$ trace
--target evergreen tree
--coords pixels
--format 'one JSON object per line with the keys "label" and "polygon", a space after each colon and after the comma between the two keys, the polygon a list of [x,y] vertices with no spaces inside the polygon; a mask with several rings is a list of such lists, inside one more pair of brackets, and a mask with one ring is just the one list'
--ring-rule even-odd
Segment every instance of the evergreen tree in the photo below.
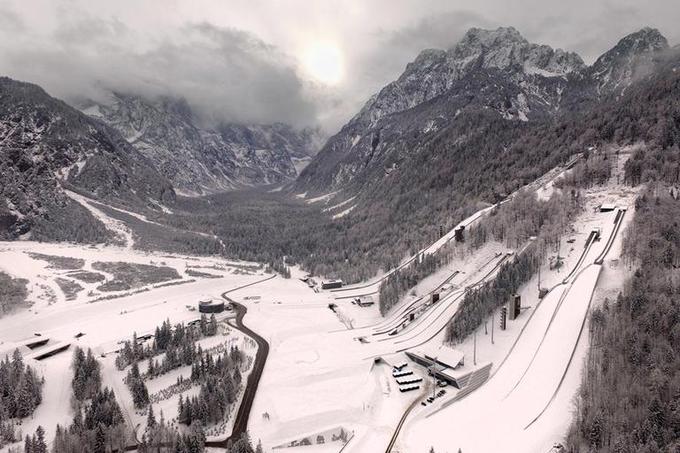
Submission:
{"label": "evergreen tree", "polygon": [[149,402],[149,397],[148,390],[145,383],[141,378],[136,378],[138,379],[133,379],[129,385],[132,395],[134,404],[136,408],[142,408],[146,406]]}
{"label": "evergreen tree", "polygon": [[199,323],[200,329],[203,335],[206,335],[207,333],[207,318],[205,314],[206,313],[203,313],[200,318],[200,322]]}
{"label": "evergreen tree", "polygon": [[147,429],[154,428],[156,425],[156,421],[153,410],[153,405],[149,404],[148,414],[147,419]]}
{"label": "evergreen tree", "polygon": [[72,366],[74,374],[72,381],[72,388],[74,396],[78,402],[92,397],[99,389],[101,385],[100,365],[89,348],[86,354],[81,348],[77,347],[74,352],[74,356],[72,362]]}
{"label": "evergreen tree", "polygon": [[45,441],[45,432],[43,428],[39,425],[36,430],[36,437],[33,446],[32,453],[47,453],[47,445]]}
{"label": "evergreen tree", "polygon": [[214,314],[211,314],[210,319],[207,330],[207,334],[208,336],[212,336],[216,335],[217,331],[217,323],[216,318]]}
{"label": "evergreen tree", "polygon": [[0,363],[0,443],[2,443],[2,438],[10,436],[11,426],[4,421],[14,418],[24,418],[30,416],[42,401],[42,388],[45,381],[37,375],[32,367],[25,365],[19,350],[14,350],[11,361],[7,355]]}
{"label": "evergreen tree", "polygon": [[133,362],[132,366],[129,372],[129,378],[133,379],[139,379],[140,377],[140,373],[138,364],[135,360],[135,362]]}
{"label": "evergreen tree", "polygon": [[235,367],[233,375],[233,381],[235,385],[237,388],[240,387],[240,386],[242,380],[242,376],[239,367]]}
{"label": "evergreen tree", "polygon": [[34,408],[33,395],[31,394],[27,380],[24,379],[20,382],[18,390],[16,394],[16,416],[20,418],[24,418],[29,416],[33,412]]}
{"label": "evergreen tree", "polygon": [[95,435],[93,447],[93,453],[106,453],[106,434],[103,425],[98,424],[95,429]]}
{"label": "evergreen tree", "polygon": [[155,376],[156,372],[155,371],[155,363],[153,359],[154,358],[150,356],[148,360],[148,364],[147,371],[148,375],[152,377]]}
{"label": "evergreen tree", "polygon": [[178,405],[178,423],[188,425],[189,421],[187,416],[186,407],[182,393],[180,393]]}

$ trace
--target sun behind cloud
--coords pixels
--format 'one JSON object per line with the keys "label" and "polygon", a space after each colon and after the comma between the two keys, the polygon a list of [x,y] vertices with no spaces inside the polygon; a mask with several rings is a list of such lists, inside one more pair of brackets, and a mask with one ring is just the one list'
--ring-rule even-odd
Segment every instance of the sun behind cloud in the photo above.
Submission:
{"label": "sun behind cloud", "polygon": [[330,42],[320,42],[311,43],[303,52],[302,57],[302,62],[303,68],[306,74],[316,81],[329,85],[335,85],[341,82],[344,76],[344,65],[342,53],[338,46]]}

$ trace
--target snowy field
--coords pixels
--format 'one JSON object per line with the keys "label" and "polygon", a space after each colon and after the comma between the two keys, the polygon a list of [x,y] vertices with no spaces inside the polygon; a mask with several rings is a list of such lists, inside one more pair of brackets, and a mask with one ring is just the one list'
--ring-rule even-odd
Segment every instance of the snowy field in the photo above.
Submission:
{"label": "snowy field", "polygon": [[[22,342],[37,337],[50,339],[46,345],[33,350],[20,347],[26,358],[46,379],[43,402],[32,417],[22,421],[23,433],[32,433],[39,424],[47,430],[47,439],[52,439],[56,424],[69,424],[72,418],[70,399],[72,372],[70,368],[73,346],[92,348],[102,363],[103,382],[114,389],[128,422],[134,427],[144,418],[134,414],[129,393],[113,363],[120,341],[131,338],[133,331],[139,335],[152,333],[156,326],[169,319],[171,323],[188,322],[201,317],[195,309],[199,300],[207,298],[219,298],[223,292],[270,277],[252,263],[224,261],[220,259],[139,252],[119,247],[86,247],[73,245],[24,242],[0,242],[0,270],[13,276],[28,279],[30,307],[0,318],[0,354],[11,352]],[[130,290],[114,291],[98,291],[97,287],[115,276],[93,267],[94,263],[112,263],[138,264],[173,268],[180,278],[157,284],[142,284]],[[56,279],[69,279],[84,287],[74,300],[67,300]],[[188,377],[187,369],[180,369],[149,382],[149,390],[151,394],[165,386],[163,379],[175,380],[179,372]],[[221,340],[234,342],[253,355],[255,350],[244,343],[243,334],[232,329],[227,336],[219,336]],[[40,361],[31,359],[40,352],[59,344],[71,346],[68,350]],[[63,269],[45,260],[45,256],[75,259],[75,269]],[[73,277],[73,272],[88,272],[102,274],[105,279],[94,283],[86,283]],[[176,399],[168,399],[161,406],[169,419],[176,415]],[[210,278],[187,275],[192,270],[210,274]],[[217,339],[213,337],[200,341],[206,344]]]}

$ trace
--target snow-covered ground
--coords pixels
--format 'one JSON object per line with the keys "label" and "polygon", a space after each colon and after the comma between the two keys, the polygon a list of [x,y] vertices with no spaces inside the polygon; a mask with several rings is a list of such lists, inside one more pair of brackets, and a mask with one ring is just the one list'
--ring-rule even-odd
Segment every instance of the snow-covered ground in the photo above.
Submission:
{"label": "snow-covered ground", "polygon": [[[335,300],[330,293],[316,293],[297,280],[265,282],[238,292],[237,300],[249,306],[245,322],[270,342],[271,351],[251,414],[249,427],[252,437],[262,439],[264,447],[269,448],[298,438],[341,426],[355,435],[344,451],[375,451],[385,447],[401,415],[419,393],[401,393],[388,364],[373,362],[376,357],[381,356],[389,363],[403,360],[402,350],[430,341],[439,342],[441,333],[461,299],[462,289],[453,290],[425,316],[400,334],[392,336],[385,334],[374,335],[382,324],[389,323],[410,300],[395,309],[395,314],[384,320],[378,313],[377,307],[361,308],[355,306],[348,300]],[[506,255],[497,255],[500,245],[491,243],[480,255],[464,257],[450,264],[462,269],[451,282],[461,288],[484,277],[491,278],[496,263]],[[349,330],[328,306],[332,301],[350,317],[362,312],[361,322],[364,327]],[[368,343],[359,342],[358,337],[364,337]]]}
{"label": "snow-covered ground", "polygon": [[354,205],[346,209],[333,215],[332,218],[335,219],[341,218],[350,213],[355,207]]}
{"label": "snow-covered ground", "polygon": [[[262,273],[257,264],[244,262],[228,261],[218,258],[192,256],[134,251],[127,248],[113,247],[27,242],[0,242],[0,270],[13,276],[27,279],[29,283],[29,301],[34,304],[31,311],[35,312],[44,309],[52,303],[66,301],[66,296],[56,282],[59,278],[79,285],[84,288],[77,293],[74,300],[68,300],[68,306],[60,306],[55,309],[71,308],[75,305],[92,302],[105,297],[120,297],[134,291],[153,290],[160,285],[173,283],[175,289],[188,284],[197,283],[199,288],[203,285],[211,286],[205,276],[190,275],[196,271],[216,277],[212,283],[224,283],[224,280],[243,272],[249,274]],[[95,262],[120,262],[172,268],[179,274],[179,278],[153,284],[143,284],[127,290],[111,291],[98,289],[99,285],[114,278],[109,272],[93,268]],[[64,257],[84,260],[83,267],[68,269],[61,269],[51,266],[49,262],[33,257],[34,253],[55,257]],[[105,280],[90,283],[86,282],[76,277],[83,272],[98,274]]]}
{"label": "snow-covered ground", "polygon": [[[261,439],[265,450],[342,429],[352,437],[342,451],[358,453],[384,451],[405,411],[415,402],[397,440],[394,451],[425,452],[433,445],[437,451],[476,451],[543,452],[562,439],[568,426],[587,346],[587,311],[604,297],[612,297],[627,273],[617,259],[621,250],[621,232],[602,265],[594,264],[614,227],[616,212],[600,213],[594,208],[605,202],[628,208],[621,230],[632,220],[635,191],[613,184],[584,192],[588,206],[574,223],[574,229],[563,237],[560,255],[565,259],[562,269],[552,271],[545,260],[539,286],[553,290],[539,302],[537,275],[520,289],[523,311],[503,332],[498,327],[498,312],[456,348],[466,356],[460,373],[476,370],[491,362],[491,378],[476,391],[454,402],[457,391],[448,386],[447,395],[424,407],[418,403],[430,392],[428,378],[418,391],[401,393],[390,364],[407,361],[415,374],[426,377],[427,371],[405,358],[405,350],[441,347],[447,324],[464,298],[465,288],[492,279],[503,262],[513,259],[510,249],[493,242],[473,252],[459,244],[455,260],[423,281],[383,318],[376,307],[359,307],[350,302],[355,295],[377,292],[381,277],[347,291],[314,291],[297,278],[303,273],[293,268],[293,279],[264,279],[261,270],[217,259],[141,253],[122,248],[27,243],[0,243],[0,269],[30,281],[32,308],[0,319],[0,349],[38,333],[53,340],[93,347],[97,353],[108,353],[133,332],[147,333],[167,318],[173,323],[195,319],[198,313],[187,309],[203,297],[218,297],[226,290],[257,282],[228,295],[249,309],[243,322],[270,342],[270,351],[250,416],[249,431],[253,440]],[[67,271],[49,268],[45,262],[31,258],[26,252],[82,258],[88,271],[94,261],[122,261],[170,266],[176,269],[184,283],[92,303],[87,289],[68,302],[54,278],[69,276]],[[69,351],[37,363],[46,376],[45,401],[33,418],[24,422],[30,429],[42,423],[51,439],[55,424],[69,421],[70,369]],[[143,417],[135,413],[110,353],[104,360],[105,382],[115,388],[132,426],[143,423]],[[284,453],[340,451],[342,441],[322,445],[276,449]],[[150,393],[158,391],[188,370],[180,369],[150,382]],[[597,227],[603,235],[580,261],[588,236]],[[159,407],[171,418],[176,411],[175,397],[163,401]],[[188,276],[188,266],[220,276],[214,279]],[[561,172],[555,171],[533,186],[541,191]],[[452,239],[452,231],[426,250],[434,251]],[[466,222],[483,221],[483,212],[471,216]],[[431,291],[440,293],[440,301],[431,303]],[[495,320],[494,343],[491,342],[491,325]]]}
{"label": "snow-covered ground", "polygon": [[[384,451],[401,416],[412,401],[424,398],[419,391],[401,395],[391,373],[391,363],[407,361],[402,351],[442,345],[446,325],[462,299],[464,286],[493,277],[495,267],[507,256],[505,247],[491,243],[472,255],[464,255],[418,285],[414,295],[407,296],[385,319],[377,315],[377,307],[362,308],[352,304],[349,296],[372,290],[371,284],[357,285],[356,291],[308,293],[302,298],[278,285],[277,300],[268,304],[264,297],[257,306],[250,306],[246,323],[268,336],[272,349],[251,415],[250,430],[268,448],[307,435],[341,425],[355,434],[343,452]],[[418,403],[404,427],[394,451],[428,451],[431,444],[439,451],[494,451],[542,451],[561,441],[570,422],[573,399],[580,381],[580,370],[587,347],[587,330],[582,330],[595,286],[620,254],[621,232],[602,267],[592,263],[606,245],[617,212],[600,213],[595,208],[606,199],[628,209],[621,231],[631,219],[635,192],[619,185],[584,191],[588,206],[575,222],[573,230],[564,235],[560,252],[565,262],[560,270],[550,270],[547,259],[541,271],[541,287],[554,288],[539,304],[537,275],[521,288],[523,313],[502,332],[498,327],[499,313],[495,313],[494,344],[491,343],[491,318],[476,331],[476,365],[472,337],[455,347],[465,353],[465,364],[460,372],[477,370],[483,364],[492,363],[490,380],[472,394],[451,404],[456,389],[448,388],[447,396],[424,408]],[[426,303],[428,293],[450,278],[439,302],[393,336],[388,333],[403,323],[403,314]],[[602,237],[579,262],[591,230],[601,228]],[[356,328],[350,330],[327,306],[331,300]],[[409,361],[416,374],[426,375],[426,371]],[[267,283],[251,291],[260,294],[267,291]],[[485,435],[498,425],[499,436]],[[566,278],[578,263],[578,271]],[[387,362],[374,363],[376,356]],[[292,280],[285,285],[301,286]]]}
{"label": "snow-covered ground", "polygon": [[355,199],[356,199],[356,196],[351,196],[353,197],[347,198],[347,199],[329,207],[322,209],[323,212],[328,212],[339,208],[351,202]]}
{"label": "snow-covered ground", "polygon": [[[633,216],[635,190],[611,183],[608,187],[584,191],[587,200],[585,212],[575,222],[576,231],[569,237],[576,240],[569,246],[561,275],[543,268],[541,286],[554,289],[538,304],[536,277],[521,290],[523,306],[532,306],[523,311],[519,319],[509,323],[510,328],[504,332],[495,331],[495,345],[491,345],[489,335],[484,335],[484,325],[476,331],[477,360],[494,362],[492,375],[488,382],[469,396],[452,404],[444,403],[433,409],[416,412],[406,424],[398,446],[404,451],[426,451],[432,446],[438,451],[486,452],[491,451],[526,452],[545,452],[562,440],[571,422],[575,396],[581,380],[581,371],[588,347],[587,326],[587,313],[592,306],[601,303],[604,297],[615,297],[628,273],[619,261],[623,232]],[[596,207],[606,201],[628,209],[618,235],[602,265],[594,264],[595,258],[602,252],[613,229],[616,212],[598,213]],[[578,271],[564,284],[555,286],[576,263],[588,233],[594,228],[601,228],[603,238],[591,247]],[[472,337],[456,347],[471,355]]]}
{"label": "snow-covered ground", "polygon": [[[339,191],[334,191],[336,192],[333,192],[316,197],[312,198],[306,200],[306,203],[311,204],[315,203],[322,202],[326,203],[335,196],[338,192]],[[304,198],[304,194],[299,197]]]}
{"label": "snow-covered ground", "polygon": [[[31,433],[41,424],[46,430],[48,439],[52,439],[57,423],[68,424],[72,418],[70,401],[72,372],[70,368],[73,345],[93,349],[97,355],[106,354],[102,359],[104,383],[113,387],[133,427],[139,422],[130,408],[128,391],[117,374],[113,361],[119,341],[130,338],[133,332],[140,334],[152,333],[154,328],[168,318],[173,323],[192,321],[200,316],[195,309],[199,300],[208,297],[218,298],[225,291],[262,280],[269,277],[251,263],[226,261],[218,258],[146,253],[118,247],[96,247],[28,242],[0,242],[0,270],[13,276],[27,279],[32,306],[0,318],[0,351],[11,353],[19,343],[40,334],[41,338],[50,338],[47,345],[32,352],[23,346],[27,362],[36,367],[46,379],[43,402],[32,417],[22,421],[22,432]],[[83,259],[83,270],[107,274],[91,268],[93,262],[123,262],[172,267],[180,274],[182,284],[170,286],[146,285],[142,287],[145,291],[127,295],[126,291],[112,292],[119,297],[106,300],[98,300],[102,293],[93,288],[101,283],[90,284],[75,280],[85,288],[75,300],[68,300],[55,282],[55,278],[69,278],[69,270],[51,268],[47,262],[31,257],[30,253]],[[71,345],[70,349],[40,361],[31,359],[38,351],[58,343]],[[191,268],[215,275],[220,278],[189,277],[185,272]],[[161,407],[170,418],[176,414],[176,404],[171,401]],[[232,332],[237,341],[243,342],[242,333]],[[153,384],[148,388],[152,393],[157,390]]]}
{"label": "snow-covered ground", "polygon": [[132,231],[121,221],[112,218],[106,215],[102,210],[97,208],[88,198],[74,192],[68,190],[64,190],[65,195],[66,195],[86,208],[94,217],[105,225],[107,229],[114,233],[117,239],[123,243],[128,250],[132,249],[134,245],[134,241]]}

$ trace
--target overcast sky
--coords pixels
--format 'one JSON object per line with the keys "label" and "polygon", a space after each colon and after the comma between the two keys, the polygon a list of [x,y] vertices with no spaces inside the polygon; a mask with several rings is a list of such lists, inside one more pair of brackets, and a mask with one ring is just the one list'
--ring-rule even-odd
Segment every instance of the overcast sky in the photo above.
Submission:
{"label": "overcast sky", "polygon": [[405,65],[424,48],[448,48],[455,44],[467,29],[474,26],[486,28],[513,25],[530,41],[577,51],[589,64],[626,34],[645,26],[657,27],[673,45],[680,43],[680,0],[518,0],[463,1],[455,0],[111,0],[0,0],[0,74],[40,84],[51,94],[66,99],[77,97],[100,98],[106,88],[149,95],[164,94],[183,96],[204,117],[222,121],[266,123],[280,121],[300,126],[320,124],[333,133],[380,87],[399,76]]}

